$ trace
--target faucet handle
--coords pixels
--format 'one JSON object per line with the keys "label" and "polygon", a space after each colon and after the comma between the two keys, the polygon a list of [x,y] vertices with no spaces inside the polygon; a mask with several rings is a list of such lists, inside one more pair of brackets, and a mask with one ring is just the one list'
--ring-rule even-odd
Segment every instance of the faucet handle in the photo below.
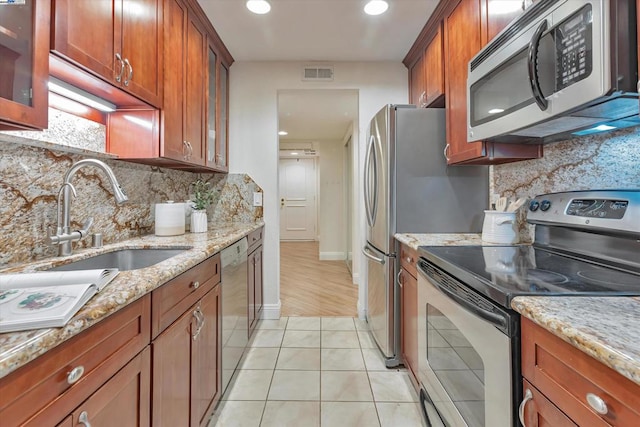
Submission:
{"label": "faucet handle", "polygon": [[78,230],[81,236],[80,238],[83,238],[87,236],[90,228],[93,224],[95,218],[91,217],[87,219],[83,225],[81,230]]}

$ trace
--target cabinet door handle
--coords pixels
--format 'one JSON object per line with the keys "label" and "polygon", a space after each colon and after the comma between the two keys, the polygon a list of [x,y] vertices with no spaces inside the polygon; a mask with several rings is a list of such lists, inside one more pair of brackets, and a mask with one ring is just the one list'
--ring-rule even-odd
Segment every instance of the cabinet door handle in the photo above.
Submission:
{"label": "cabinet door handle", "polygon": [[120,54],[116,52],[115,56],[116,60],[120,63],[120,70],[118,74],[116,75],[115,79],[117,82],[121,82],[125,67],[125,64]]}
{"label": "cabinet door handle", "polygon": [[131,64],[127,58],[124,59],[124,63],[129,69],[128,76],[129,77],[125,78],[124,83],[125,86],[128,86],[133,77],[133,68]]}
{"label": "cabinet door handle", "polygon": [[187,141],[185,140],[183,140],[183,148],[182,152],[183,156],[183,159],[186,160],[188,159],[188,148]]}
{"label": "cabinet door handle", "polygon": [[527,389],[524,396],[523,400],[519,406],[519,419],[523,427],[527,427],[526,426],[524,418],[524,413],[526,405],[529,401],[533,399],[533,397],[532,393],[530,389]]}
{"label": "cabinet door handle", "polygon": [[205,323],[205,319],[203,314],[200,309],[200,307],[198,307],[195,311],[194,309],[193,315],[197,322],[197,325],[195,334],[193,334],[193,340],[195,341],[199,335]]}
{"label": "cabinet door handle", "polygon": [[420,96],[419,99],[419,107],[421,108],[425,108],[427,107],[426,98],[426,91],[423,91]]}
{"label": "cabinet door handle", "polygon": [[89,417],[87,412],[85,411],[83,411],[80,415],[78,419],[78,423],[80,423],[86,427],[91,427],[91,425],[89,421]]}
{"label": "cabinet door handle", "polygon": [[200,284],[199,281],[196,281],[192,282],[191,286],[192,286],[194,290],[199,288]]}
{"label": "cabinet door handle", "polygon": [[188,159],[192,159],[191,158],[193,154],[193,149],[191,143],[188,141],[186,141],[188,148]]}
{"label": "cabinet door handle", "polygon": [[587,393],[586,399],[591,408],[599,414],[604,415],[608,414],[608,408],[604,400],[600,397],[592,393]]}
{"label": "cabinet door handle", "polygon": [[399,271],[398,275],[397,276],[397,280],[399,285],[402,286],[404,284],[402,280],[401,280],[403,276],[402,275],[402,271]]}
{"label": "cabinet door handle", "polygon": [[447,162],[451,160],[450,159],[447,154],[450,147],[450,144],[446,144],[446,145],[443,152],[444,156],[447,161]]}
{"label": "cabinet door handle", "polygon": [[75,383],[81,378],[84,373],[84,367],[81,365],[72,369],[67,375],[67,381],[70,385]]}

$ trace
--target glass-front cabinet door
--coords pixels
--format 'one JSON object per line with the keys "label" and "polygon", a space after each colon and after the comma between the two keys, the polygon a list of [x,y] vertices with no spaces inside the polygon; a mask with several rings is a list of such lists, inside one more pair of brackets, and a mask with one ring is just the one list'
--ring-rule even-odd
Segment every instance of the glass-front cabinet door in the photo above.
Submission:
{"label": "glass-front cabinet door", "polygon": [[228,78],[229,74],[228,69],[223,63],[220,67],[220,90],[219,97],[220,101],[219,126],[219,135],[217,143],[217,165],[228,171],[228,108],[229,86],[229,82]]}
{"label": "glass-front cabinet door", "polygon": [[206,139],[207,165],[215,167],[217,165],[218,161],[216,157],[216,126],[217,100],[216,96],[217,92],[217,56],[210,45],[208,51],[208,93],[207,104]]}
{"label": "glass-front cabinet door", "polygon": [[0,129],[25,128],[43,129],[47,127],[48,94],[47,90],[50,23],[50,0],[16,0],[9,2],[0,2]]}

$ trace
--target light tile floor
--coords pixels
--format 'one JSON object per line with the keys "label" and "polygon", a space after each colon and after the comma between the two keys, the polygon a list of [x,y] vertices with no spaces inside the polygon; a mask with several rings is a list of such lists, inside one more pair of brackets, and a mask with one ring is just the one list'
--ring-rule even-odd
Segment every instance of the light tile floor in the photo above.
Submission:
{"label": "light tile floor", "polygon": [[417,396],[405,368],[387,369],[379,351],[367,332],[365,323],[358,319],[333,317],[290,317],[277,320],[262,320],[227,390],[208,427],[420,427],[424,425],[420,413]]}

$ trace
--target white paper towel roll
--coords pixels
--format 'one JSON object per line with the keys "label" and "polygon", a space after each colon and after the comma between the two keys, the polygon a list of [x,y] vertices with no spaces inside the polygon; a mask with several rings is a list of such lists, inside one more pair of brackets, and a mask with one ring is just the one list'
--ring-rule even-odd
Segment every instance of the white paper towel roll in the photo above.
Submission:
{"label": "white paper towel roll", "polygon": [[155,235],[160,236],[167,236],[180,235],[185,233],[185,210],[184,203],[173,203],[173,201],[168,201],[165,203],[159,203],[155,205]]}

